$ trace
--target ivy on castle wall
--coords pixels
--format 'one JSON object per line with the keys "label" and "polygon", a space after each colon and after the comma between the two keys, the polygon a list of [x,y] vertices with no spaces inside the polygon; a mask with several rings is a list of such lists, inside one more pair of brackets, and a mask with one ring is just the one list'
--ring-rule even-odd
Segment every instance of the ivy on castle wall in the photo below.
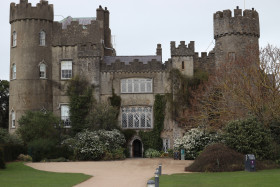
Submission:
{"label": "ivy on castle wall", "polygon": [[145,151],[146,150],[149,148],[151,148],[160,151],[162,150],[162,140],[160,136],[162,131],[164,127],[165,109],[166,104],[166,100],[165,95],[161,95],[157,94],[155,97],[154,108],[154,127],[152,131],[144,132],[145,131],[140,131],[139,134],[142,140],[144,147]]}
{"label": "ivy on castle wall", "polygon": [[169,74],[169,79],[171,82],[172,88],[172,92],[169,94],[167,94],[167,99],[170,105],[170,110],[172,114],[172,118],[175,120],[179,118],[181,113],[184,112],[185,109],[190,106],[190,100],[192,97],[192,91],[198,88],[201,83],[207,80],[208,80],[208,73],[202,70],[199,70],[195,69],[194,72],[194,76],[192,77],[187,76],[182,74],[180,70],[176,69],[172,69]]}
{"label": "ivy on castle wall", "polygon": [[67,89],[67,94],[69,95],[70,103],[69,105],[70,109],[70,117],[71,123],[72,129],[71,127],[72,132],[74,135],[79,132],[83,130],[85,128],[84,126],[86,123],[86,119],[89,113],[92,106],[93,100],[92,94],[93,90],[93,89],[85,78],[78,76],[76,76],[70,80],[69,81]]}

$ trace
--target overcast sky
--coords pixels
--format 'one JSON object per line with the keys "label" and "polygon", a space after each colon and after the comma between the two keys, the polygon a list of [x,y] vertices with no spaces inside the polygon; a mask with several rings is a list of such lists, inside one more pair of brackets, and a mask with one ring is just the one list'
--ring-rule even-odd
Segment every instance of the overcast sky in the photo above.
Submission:
{"label": "overcast sky", "polygon": [[[67,16],[78,17],[96,17],[96,9],[100,5],[108,7],[110,14],[110,26],[115,39],[114,45],[118,55],[154,55],[156,50],[157,43],[161,43],[163,50],[163,61],[166,61],[170,56],[170,41],[176,41],[177,46],[179,41],[183,40],[187,43],[190,41],[195,41],[195,47],[197,52],[210,51],[213,47],[213,12],[229,9],[233,10],[237,5],[244,10],[244,0],[77,0],[49,0],[49,4],[54,4],[54,14],[59,16],[55,16],[56,21],[60,20]],[[246,9],[250,9],[254,7],[259,13],[260,19],[260,29],[261,33],[260,42],[260,46],[263,47],[269,43],[280,47],[280,15],[279,11],[280,5],[280,0],[246,0],[245,5]],[[19,0],[0,0],[0,21],[1,27],[0,34],[1,38],[0,53],[0,79],[9,80],[10,27],[9,20],[9,8],[11,2],[19,3]],[[28,0],[34,6],[41,0]]]}

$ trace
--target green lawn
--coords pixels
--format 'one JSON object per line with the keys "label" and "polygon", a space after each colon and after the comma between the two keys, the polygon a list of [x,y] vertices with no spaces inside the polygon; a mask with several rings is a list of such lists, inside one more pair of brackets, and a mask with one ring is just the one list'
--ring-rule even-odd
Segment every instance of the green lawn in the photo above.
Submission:
{"label": "green lawn", "polygon": [[280,186],[280,169],[276,169],[272,170],[267,170],[255,172],[243,172],[245,171],[237,172],[232,172],[210,173],[197,173],[185,174],[163,175],[160,178],[160,187],[273,187]]}
{"label": "green lawn", "polygon": [[7,169],[1,170],[0,171],[0,186],[3,187],[69,187],[82,182],[90,178],[91,176],[83,174],[65,173],[60,173],[48,172],[36,170],[27,166],[26,166],[21,162],[14,162],[12,163],[6,164]]}

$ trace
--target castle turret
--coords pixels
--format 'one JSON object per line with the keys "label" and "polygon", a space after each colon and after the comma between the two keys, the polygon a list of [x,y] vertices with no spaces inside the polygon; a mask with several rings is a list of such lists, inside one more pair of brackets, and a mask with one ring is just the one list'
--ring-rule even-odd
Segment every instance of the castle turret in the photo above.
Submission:
{"label": "castle turret", "polygon": [[52,110],[52,88],[51,84],[52,74],[52,56],[51,43],[53,16],[53,6],[48,4],[48,1],[41,0],[34,8],[27,0],[20,0],[20,4],[11,3],[10,6],[11,41],[10,64],[11,73],[10,74],[10,101],[9,105],[10,111],[10,122],[9,124],[10,132],[13,132],[18,125],[17,122],[24,113],[29,110]]}
{"label": "castle turret", "polygon": [[259,40],[260,35],[259,22],[259,18],[258,13],[255,9],[249,10],[244,10],[242,16],[242,10],[237,7],[234,11],[234,16],[232,16],[231,10],[224,10],[223,12],[219,11],[214,14],[214,37],[216,42],[215,49],[215,58],[216,66],[224,62],[233,61],[240,59],[244,59],[248,57],[249,52],[255,51],[254,55],[256,59],[258,58]]}
{"label": "castle turret", "polygon": [[177,47],[176,48],[176,43],[173,41],[171,41],[171,52],[172,64],[172,68],[174,68],[179,69],[182,73],[183,74],[189,76],[193,76],[194,68],[194,55],[195,57],[194,41],[189,41],[191,42],[187,45],[186,46],[185,41],[181,41],[179,46]]}

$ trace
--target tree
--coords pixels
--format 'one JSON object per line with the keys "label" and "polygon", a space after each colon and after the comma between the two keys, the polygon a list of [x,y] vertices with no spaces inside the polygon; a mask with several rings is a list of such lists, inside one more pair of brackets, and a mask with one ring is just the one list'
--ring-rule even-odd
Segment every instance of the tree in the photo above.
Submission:
{"label": "tree", "polygon": [[0,80],[0,128],[4,128],[8,129],[9,117],[9,82],[5,80]]}
{"label": "tree", "polygon": [[45,113],[38,111],[35,112],[31,111],[27,111],[19,120],[19,127],[16,132],[18,133],[24,142],[28,144],[30,142],[40,139],[51,139],[55,141],[59,141],[59,133],[57,128],[56,127],[57,124],[59,124],[59,118],[53,115],[53,113],[49,112]]}
{"label": "tree", "polygon": [[86,124],[86,119],[92,106],[93,100],[92,95],[93,89],[89,84],[87,80],[83,77],[77,76],[72,79],[69,82],[67,89],[67,94],[69,95],[70,99],[70,119],[72,128],[71,129],[74,135],[84,129]]}
{"label": "tree", "polygon": [[117,118],[119,110],[115,107],[112,106],[107,103],[103,102],[105,103],[98,103],[94,106],[92,112],[91,110],[87,119],[87,128],[92,129],[100,129],[111,130],[116,129],[118,128],[117,123]]}

